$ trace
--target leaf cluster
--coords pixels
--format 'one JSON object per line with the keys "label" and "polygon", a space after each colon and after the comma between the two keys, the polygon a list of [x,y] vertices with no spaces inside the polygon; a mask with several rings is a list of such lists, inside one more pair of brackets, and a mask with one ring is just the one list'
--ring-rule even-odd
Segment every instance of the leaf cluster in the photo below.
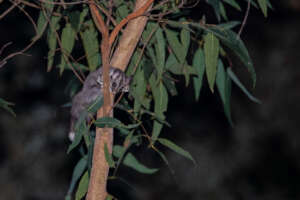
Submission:
{"label": "leaf cluster", "polygon": [[[112,154],[109,153],[107,146],[104,147],[106,160],[112,170],[112,178],[116,178],[118,168],[122,164],[141,173],[151,174],[156,172],[158,168],[150,168],[141,163],[129,149],[134,145],[139,146],[144,142],[160,156],[168,166],[168,160],[159,147],[164,146],[194,162],[193,158],[187,151],[175,144],[171,140],[160,137],[163,127],[170,126],[166,119],[166,114],[170,97],[179,94],[176,87],[178,76],[184,76],[186,86],[193,85],[194,89],[195,99],[198,100],[205,80],[213,93],[217,89],[224,106],[224,112],[229,122],[233,124],[230,111],[230,102],[232,83],[237,85],[253,102],[260,102],[246,88],[238,78],[234,72],[235,65],[228,55],[233,54],[239,59],[245,68],[249,71],[254,87],[256,83],[256,76],[252,61],[246,47],[239,34],[235,32],[234,28],[241,24],[243,28],[244,22],[230,21],[227,14],[232,8],[242,12],[241,5],[250,5],[261,9],[265,17],[268,9],[272,7],[268,0],[247,0],[243,1],[229,0],[209,0],[205,2],[213,8],[218,24],[208,24],[204,13],[201,21],[197,21],[190,16],[188,10],[198,5],[196,1],[165,0],[155,2],[152,9],[146,13],[150,20],[147,24],[142,35],[141,40],[132,57],[126,72],[133,77],[128,97],[123,98],[116,107],[125,112],[128,117],[125,123],[115,118],[107,117],[93,120],[87,125],[85,119],[87,115],[93,115],[103,104],[103,98],[97,99],[86,111],[76,125],[76,137],[69,147],[68,152],[77,147],[83,156],[75,166],[69,190],[66,199],[70,199],[75,187],[79,182],[76,194],[76,199],[81,199],[86,194],[91,167],[94,134],[93,127],[107,127],[114,128],[121,137],[123,142],[114,145]],[[49,49],[47,68],[48,72],[56,66],[61,76],[67,70],[71,70],[81,82],[85,71],[95,71],[101,64],[101,53],[98,48],[101,40],[87,5],[83,3],[74,3],[62,5],[52,0],[40,2],[40,13],[36,23],[37,33],[33,40],[37,40],[46,34]],[[99,1],[97,5],[111,30],[133,10],[133,1],[114,0],[112,5],[107,1]],[[13,113],[8,102],[0,99],[0,106]],[[77,87],[73,80],[70,91],[74,94]],[[84,55],[78,56],[77,47],[81,47]]]}

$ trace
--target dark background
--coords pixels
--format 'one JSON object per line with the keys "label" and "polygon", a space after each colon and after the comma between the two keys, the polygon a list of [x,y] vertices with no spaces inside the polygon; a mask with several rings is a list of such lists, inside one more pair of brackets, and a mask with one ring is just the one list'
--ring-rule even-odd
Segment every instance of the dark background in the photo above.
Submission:
{"label": "dark background", "polygon": [[[184,81],[179,82],[180,96],[171,98],[167,118],[172,127],[163,129],[163,137],[169,138],[190,152],[198,163],[196,167],[188,160],[166,149],[162,148],[170,162],[170,167],[176,172],[172,174],[168,168],[154,152],[146,148],[141,149],[136,153],[139,160],[151,167],[157,167],[161,169],[156,175],[144,175],[122,166],[119,175],[131,185],[116,181],[110,181],[109,186],[110,192],[122,199],[201,199],[208,200],[273,199],[299,199],[300,173],[299,151],[300,145],[300,121],[298,116],[300,112],[300,46],[300,2],[296,0],[273,1],[274,10],[270,12],[268,18],[264,18],[260,11],[251,8],[248,22],[242,35],[256,68],[258,80],[256,89],[252,92],[262,101],[261,105],[253,103],[236,87],[233,88],[232,111],[235,127],[231,128],[225,117],[219,96],[211,94],[206,85],[201,93],[200,102],[195,102],[192,87],[184,88]],[[46,63],[47,47],[42,39],[27,52],[30,56],[17,56],[0,69],[0,97],[15,103],[14,109],[17,114],[17,119],[0,109],[0,199],[48,200],[63,199],[67,191],[73,168],[79,158],[76,153],[66,154],[68,143],[67,135],[69,124],[69,109],[60,106],[70,101],[70,97],[64,90],[71,73],[67,72],[60,78],[56,69],[46,74]],[[8,42],[14,42],[5,51],[3,56],[21,49],[28,44],[34,33],[30,24],[21,12],[14,11],[0,21],[0,47]],[[239,67],[235,66],[236,71],[246,85],[250,85],[248,74]],[[232,11],[230,19],[241,19],[244,14]],[[0,14],[7,8],[0,4]],[[37,17],[38,13],[32,9],[32,16]]]}

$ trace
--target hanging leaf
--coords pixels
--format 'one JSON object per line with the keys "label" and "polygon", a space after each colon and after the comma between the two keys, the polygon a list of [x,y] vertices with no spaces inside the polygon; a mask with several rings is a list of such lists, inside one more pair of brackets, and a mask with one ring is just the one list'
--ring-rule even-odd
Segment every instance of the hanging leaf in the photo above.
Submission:
{"label": "hanging leaf", "polygon": [[50,27],[48,33],[47,41],[49,49],[48,54],[47,71],[47,72],[51,71],[53,65],[56,48],[57,44],[56,31],[57,30],[59,29],[59,25],[58,23],[61,18],[60,16],[52,16],[51,18]]}
{"label": "hanging leaf", "polygon": [[[158,169],[154,168],[149,168],[144,165],[137,160],[134,156],[133,154],[129,153],[128,152],[123,161],[123,163],[124,165],[133,169],[141,173],[148,174],[152,174],[158,171]],[[124,154],[125,148],[121,146],[117,145],[115,145],[113,151],[113,155],[119,158],[120,157]]]}
{"label": "hanging leaf", "polygon": [[198,49],[195,53],[193,59],[193,67],[196,71],[197,75],[196,77],[193,77],[194,89],[195,93],[195,97],[198,102],[200,94],[200,93],[202,86],[203,77],[205,70],[205,58],[204,53],[202,48],[198,48]]}
{"label": "hanging leaf", "polygon": [[185,62],[185,54],[184,49],[179,41],[178,36],[177,38],[177,33],[168,29],[164,29],[164,30],[166,34],[168,43],[171,47],[176,57],[179,61],[181,64]]}
{"label": "hanging leaf", "polygon": [[222,2],[220,1],[219,0],[220,7],[219,5],[220,9],[220,13],[223,18],[224,18],[224,20],[228,21],[228,19],[225,8]]}
{"label": "hanging leaf", "polygon": [[147,106],[144,104],[147,104],[146,95],[145,97],[146,93],[147,86],[146,81],[144,75],[143,68],[141,67],[139,67],[136,72],[133,79],[133,83],[130,92],[133,95],[134,99],[134,113],[138,113],[141,108],[142,105]]}
{"label": "hanging leaf", "polygon": [[62,46],[62,52],[60,68],[60,74],[61,76],[63,72],[69,56],[70,55],[75,43],[75,34],[76,34],[72,27],[70,23],[67,23],[62,32],[61,40]]}
{"label": "hanging leaf", "polygon": [[158,141],[163,145],[169,148],[179,154],[189,159],[190,160],[196,165],[196,163],[192,156],[191,157],[190,153],[180,147],[169,140],[167,139],[162,138],[158,138]]}
{"label": "hanging leaf", "polygon": [[[42,3],[44,9],[41,9],[39,15],[39,17],[37,23],[37,35],[32,38],[32,41],[35,41],[39,39],[43,34],[46,29],[49,20],[54,7],[54,4],[52,3]],[[53,0],[49,0],[49,2],[53,2]]]}
{"label": "hanging leaf", "polygon": [[235,0],[222,0],[233,7],[239,11],[241,11],[241,7],[239,5]]}
{"label": "hanging leaf", "polygon": [[208,33],[204,38],[204,50],[206,69],[206,75],[208,80],[209,86],[212,92],[214,92],[214,87],[217,69],[218,58],[219,54],[219,42],[218,38],[215,37],[213,33]]}
{"label": "hanging leaf", "polygon": [[252,94],[248,92],[248,91],[244,86],[239,80],[232,70],[229,68],[227,68],[227,73],[228,75],[235,84],[248,96],[248,98],[254,102],[259,103],[261,103],[261,101],[253,96]]}
{"label": "hanging leaf", "polygon": [[211,5],[213,8],[215,13],[218,20],[219,22],[220,20],[220,7],[219,0],[207,0],[207,3]]}
{"label": "hanging leaf", "polygon": [[86,195],[88,188],[89,179],[88,175],[88,171],[86,171],[82,177],[79,183],[79,184],[75,197],[76,200],[80,200]]}
{"label": "hanging leaf", "polygon": [[88,64],[90,71],[94,71],[101,63],[101,60],[99,52],[98,33],[95,28],[91,20],[90,20],[85,24],[87,24],[87,28],[85,28],[83,32],[80,32],[80,35],[82,39],[83,45],[88,63]]}
{"label": "hanging leaf", "polygon": [[219,58],[217,75],[216,79],[216,83],[221,99],[223,103],[225,116],[226,116],[232,127],[233,125],[233,124],[231,116],[230,100],[231,96],[231,79],[228,77],[224,68],[224,66],[221,60]]}
{"label": "hanging leaf", "polygon": [[115,168],[115,163],[113,159],[111,154],[110,154],[106,143],[105,142],[104,147],[105,158],[110,168]]}
{"label": "hanging leaf", "polygon": [[155,65],[157,71],[157,75],[159,81],[160,80],[162,76],[164,70],[165,62],[165,47],[166,49],[165,39],[163,35],[163,32],[161,28],[158,28],[155,34],[155,35],[157,42],[155,44],[156,55],[157,65]]}
{"label": "hanging leaf", "polygon": [[16,117],[16,115],[12,108],[10,107],[15,105],[16,104],[3,100],[5,99],[0,98],[0,107],[1,107],[7,111],[12,115],[15,117]]}
{"label": "hanging leaf", "polygon": [[199,23],[189,23],[191,26],[202,30],[205,30],[212,33],[220,39],[223,44],[224,44],[234,52],[240,59],[247,68],[251,75],[251,77],[253,81],[253,87],[255,87],[256,81],[256,74],[253,65],[253,63],[244,44],[237,34],[234,32],[230,30],[226,29],[222,29],[216,26],[208,26],[202,25]]}
{"label": "hanging leaf", "polygon": [[165,74],[167,75],[163,77],[163,83],[166,87],[171,96],[175,96],[178,95],[178,94],[174,80],[171,79],[171,74],[166,72]]}
{"label": "hanging leaf", "polygon": [[184,53],[183,57],[186,58],[186,56],[187,56],[190,44],[190,32],[188,30],[184,29],[182,29],[180,33],[181,43],[182,43],[183,53]]}
{"label": "hanging leaf", "polygon": [[[151,88],[151,89],[154,99],[154,111],[157,116],[163,120],[165,119],[164,113],[167,109],[168,101],[168,94],[166,89],[162,82],[160,82],[157,84],[156,85],[157,81],[156,82],[155,77],[153,73],[149,80]],[[163,126],[162,124],[156,121],[154,121],[152,133],[152,142],[154,143],[158,137],[160,133]]]}
{"label": "hanging leaf", "polygon": [[267,17],[267,0],[257,0],[260,8],[261,8],[262,11],[265,17]]}
{"label": "hanging leaf", "polygon": [[77,122],[75,126],[75,137],[73,141],[69,146],[68,151],[67,149],[67,153],[70,153],[73,149],[79,145],[83,136],[83,135],[87,134],[87,133],[89,129],[89,128],[86,124],[85,120],[86,114],[82,114]]}
{"label": "hanging leaf", "polygon": [[71,183],[68,190],[67,195],[67,196],[71,196],[74,190],[75,186],[85,170],[87,166],[87,156],[85,156],[81,158],[78,162],[74,168],[72,176]]}

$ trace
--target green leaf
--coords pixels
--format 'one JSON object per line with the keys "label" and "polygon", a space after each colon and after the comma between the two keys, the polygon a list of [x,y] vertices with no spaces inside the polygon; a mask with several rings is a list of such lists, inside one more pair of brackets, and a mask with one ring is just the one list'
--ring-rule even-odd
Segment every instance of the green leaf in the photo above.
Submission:
{"label": "green leaf", "polygon": [[[39,39],[43,34],[46,29],[46,28],[48,24],[48,20],[49,20],[54,7],[54,4],[50,3],[42,3],[42,4],[45,9],[41,9],[37,23],[37,35],[31,40],[35,41]],[[49,2],[53,2],[53,0],[49,0]]]}
{"label": "green leaf", "polygon": [[222,0],[233,7],[239,11],[241,11],[241,7],[239,5],[235,0]]}
{"label": "green leaf", "polygon": [[227,73],[228,75],[235,84],[248,96],[248,98],[254,102],[259,103],[261,103],[261,101],[253,96],[252,94],[248,92],[248,91],[240,81],[234,73],[230,68],[227,68]]}
{"label": "green leaf", "polygon": [[185,59],[188,53],[190,42],[190,31],[186,30],[187,29],[182,29],[180,33],[180,36],[183,49],[184,54],[183,56]]}
{"label": "green leaf", "polygon": [[95,126],[96,126],[100,128],[108,127],[109,128],[122,127],[124,126],[122,122],[117,119],[110,117],[103,117],[98,119],[94,122]]}
{"label": "green leaf", "polygon": [[103,117],[98,119],[94,122],[95,126],[96,126],[100,128],[108,127],[109,128],[119,128],[132,129],[137,127],[141,124],[139,123],[135,124],[131,124],[127,125],[123,124],[122,122],[115,118],[109,117]]}
{"label": "green leaf", "polygon": [[195,164],[196,164],[195,160],[193,158],[190,153],[180,147],[174,143],[167,139],[162,138],[158,138],[158,141],[163,145],[169,148],[175,152],[187,158],[193,162]]}
{"label": "green leaf", "polygon": [[220,20],[220,7],[219,0],[207,0],[207,3],[211,5],[213,8],[215,13],[218,20],[219,22]]}
{"label": "green leaf", "polygon": [[86,171],[82,177],[79,183],[79,184],[75,197],[76,200],[81,200],[85,195],[87,193],[89,180],[88,173],[88,171]]}
{"label": "green leaf", "polygon": [[224,29],[231,29],[241,24],[240,23],[239,21],[229,21],[229,22],[218,24],[217,26]]}
{"label": "green leaf", "polygon": [[146,92],[147,86],[144,74],[143,68],[141,67],[139,67],[136,72],[133,79],[133,83],[130,91],[134,98],[134,113],[138,113],[141,108],[142,105],[146,106]]}
{"label": "green leaf", "polygon": [[151,59],[153,64],[155,65],[153,66],[158,66],[158,62],[154,52],[153,47],[148,45],[146,48],[147,49],[147,53],[148,53]]}
{"label": "green leaf", "polygon": [[70,153],[73,149],[79,145],[83,136],[84,135],[88,132],[89,128],[90,127],[86,126],[85,117],[86,117],[86,113],[82,113],[78,121],[76,122],[75,129],[75,137],[74,141],[70,144],[68,148],[67,153]]}
{"label": "green leaf", "polygon": [[8,112],[15,117],[16,117],[16,115],[12,108],[9,106],[13,106],[15,104],[10,102],[3,100],[5,99],[0,98],[0,107],[1,107],[7,111]]}
{"label": "green leaf", "polygon": [[194,69],[195,69],[197,73],[197,77],[193,77],[194,89],[195,93],[195,97],[198,102],[200,94],[200,93],[202,86],[203,77],[205,70],[205,60],[204,53],[202,48],[198,48],[198,49],[195,53],[193,59],[193,63],[192,65]]}
{"label": "green leaf", "polygon": [[255,87],[256,83],[256,74],[253,65],[253,63],[244,44],[237,34],[236,33],[232,31],[227,29],[223,29],[216,26],[210,26],[202,25],[199,23],[189,23],[191,26],[202,30],[205,30],[212,33],[220,39],[222,43],[232,50],[240,59],[247,68],[251,75],[251,77],[253,81],[253,87]]}
{"label": "green leaf", "polygon": [[267,17],[267,0],[257,0],[260,8],[261,8],[262,11],[265,17]]}
{"label": "green leaf", "polygon": [[117,8],[117,13],[118,13],[120,17],[119,18],[120,20],[126,17],[129,13],[130,12],[126,4],[122,5]]}
{"label": "green leaf", "polygon": [[156,149],[155,148],[155,153],[156,151],[168,167],[171,173],[174,174],[175,174],[174,170],[170,167],[169,163],[166,157],[163,153]]}
{"label": "green leaf", "polygon": [[115,163],[113,159],[111,154],[110,154],[106,143],[105,142],[104,147],[105,158],[110,168],[114,168],[115,167]]}
{"label": "green leaf", "polygon": [[62,52],[60,68],[60,75],[63,73],[65,66],[67,62],[69,56],[74,46],[75,42],[75,34],[76,34],[72,27],[70,23],[67,23],[62,32],[61,41],[63,50]]}
{"label": "green leaf", "polygon": [[80,22],[79,24],[80,16],[80,12],[76,10],[75,11],[69,12],[68,15],[70,23],[73,29],[77,31],[79,30]]}
{"label": "green leaf", "polygon": [[185,54],[184,49],[179,41],[178,36],[177,38],[177,33],[168,29],[164,29],[165,32],[167,37],[167,40],[173,51],[176,57],[179,61],[180,63],[184,63],[185,61]]}
{"label": "green leaf", "polygon": [[213,33],[208,33],[204,38],[204,50],[206,69],[206,75],[208,80],[209,86],[212,92],[214,92],[214,87],[217,69],[218,58],[219,54],[219,42],[218,38],[215,37]]}
{"label": "green leaf", "polygon": [[88,106],[87,111],[92,114],[95,113],[102,107],[103,103],[103,96],[101,95],[99,96],[98,96],[94,102],[90,105]]}
{"label": "green leaf", "polygon": [[162,76],[164,70],[165,62],[165,52],[166,44],[165,39],[163,35],[163,32],[161,28],[158,28],[155,34],[156,39],[157,41],[157,43],[155,43],[155,47],[157,60],[157,65],[155,65],[157,72],[158,80],[160,80]]}
{"label": "green leaf", "polygon": [[218,69],[217,74],[216,83],[220,96],[224,106],[224,113],[232,127],[233,125],[233,124],[231,116],[230,100],[231,96],[231,79],[228,77],[224,68],[224,66],[221,60],[219,59],[218,65]]}
{"label": "green leaf", "polygon": [[[137,160],[132,153],[128,153],[125,157],[123,161],[123,163],[124,165],[133,169],[141,173],[148,174],[152,174],[158,171],[158,169],[154,168],[149,168],[144,165]],[[125,149],[124,147],[117,145],[115,145],[114,148],[113,152],[114,156],[119,157],[124,153]]]}
{"label": "green leaf", "polygon": [[220,13],[221,15],[224,19],[224,20],[228,21],[228,17],[227,16],[226,11],[222,2],[220,1],[219,0],[220,7],[219,5],[220,9]]}
{"label": "green leaf", "polygon": [[163,79],[163,83],[166,87],[171,96],[175,96],[178,95],[178,94],[175,83],[170,77],[171,77],[171,74],[167,72],[164,74],[167,74],[166,78],[164,75]]}
{"label": "green leaf", "polygon": [[100,65],[101,60],[99,52],[98,32],[96,30],[91,20],[90,19],[87,23],[88,25],[86,29],[82,32],[81,31],[80,35],[82,39],[83,45],[88,63],[88,64],[90,71],[94,71]]}
{"label": "green leaf", "polygon": [[81,177],[87,166],[87,156],[85,156],[81,158],[78,162],[74,168],[72,176],[71,183],[68,190],[67,196],[71,196],[74,190],[74,188],[80,177]]}
{"label": "green leaf", "polygon": [[180,65],[177,60],[174,54],[172,53],[171,52],[167,59],[165,67],[170,71],[172,71],[173,66],[177,65],[176,66]]}
{"label": "green leaf", "polygon": [[[156,85],[157,81],[156,82],[155,78],[154,74],[152,74],[149,81],[151,88],[152,93],[154,98],[154,111],[157,116],[163,120],[165,119],[164,113],[167,109],[168,103],[168,94],[166,89],[162,82],[160,82],[157,84]],[[162,124],[156,121],[154,121],[154,123],[152,133],[152,141],[155,142],[159,135],[163,126],[162,125]]]}
{"label": "green leaf", "polygon": [[57,43],[56,34],[56,30],[59,29],[59,25],[58,23],[61,18],[61,17],[56,16],[52,16],[51,19],[50,24],[51,22],[50,27],[48,33],[47,41],[49,49],[48,54],[47,72],[51,71],[53,65],[54,59]]}

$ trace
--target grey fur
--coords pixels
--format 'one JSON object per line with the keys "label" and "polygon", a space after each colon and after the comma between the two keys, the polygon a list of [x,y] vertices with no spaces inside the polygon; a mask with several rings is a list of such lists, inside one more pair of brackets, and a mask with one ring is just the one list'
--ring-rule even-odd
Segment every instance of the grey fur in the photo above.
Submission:
{"label": "grey fur", "polygon": [[[82,89],[75,95],[72,101],[70,130],[69,137],[72,141],[75,135],[74,130],[75,125],[80,116],[84,110],[99,97],[102,95],[103,82],[102,79],[102,67],[97,70],[89,74],[84,82]],[[109,76],[110,74],[110,91],[115,94],[119,92],[128,92],[130,83],[132,78],[126,76],[124,72],[119,69],[110,66]],[[91,116],[87,116],[87,121],[91,121]]]}

